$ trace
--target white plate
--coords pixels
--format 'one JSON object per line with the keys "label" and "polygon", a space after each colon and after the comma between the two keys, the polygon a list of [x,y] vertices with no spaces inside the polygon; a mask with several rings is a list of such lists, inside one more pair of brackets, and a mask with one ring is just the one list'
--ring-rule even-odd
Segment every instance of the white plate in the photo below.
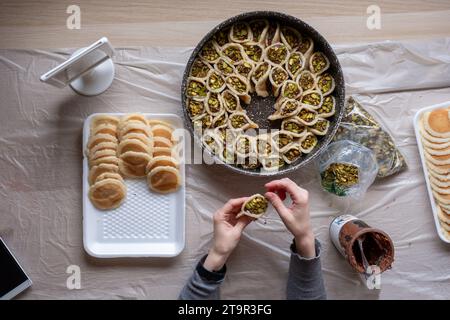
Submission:
{"label": "white plate", "polygon": [[[148,187],[145,178],[139,179],[125,179],[127,190],[127,197],[120,207],[113,210],[103,211],[96,209],[88,198],[89,185],[88,180],[89,167],[85,152],[89,134],[91,120],[97,113],[89,116],[84,123],[83,136],[83,241],[85,250],[89,255],[100,258],[127,257],[172,257],[177,255],[183,250],[185,243],[185,170],[184,147],[180,153],[180,173],[182,180],[182,185],[177,192],[165,195],[151,192]],[[184,129],[182,118],[172,114],[143,114],[150,119],[159,119],[169,122],[176,128]],[[108,115],[120,116],[125,115],[118,113],[108,113]],[[184,134],[181,136],[184,145]]]}
{"label": "white plate", "polygon": [[446,238],[444,234],[440,225],[439,218],[438,218],[436,202],[433,195],[429,178],[428,170],[426,164],[423,147],[421,139],[421,135],[419,129],[419,124],[422,114],[426,112],[435,110],[436,109],[450,106],[450,101],[430,106],[422,109],[417,112],[414,118],[414,127],[419,151],[422,163],[422,165],[426,182],[428,193],[431,204],[437,232],[442,241],[447,242],[445,243],[450,243],[450,240]]}

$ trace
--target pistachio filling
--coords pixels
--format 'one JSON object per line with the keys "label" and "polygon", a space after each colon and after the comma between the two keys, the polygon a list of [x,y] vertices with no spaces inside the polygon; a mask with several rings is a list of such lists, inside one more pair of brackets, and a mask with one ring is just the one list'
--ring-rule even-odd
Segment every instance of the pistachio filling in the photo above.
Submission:
{"label": "pistachio filling", "polygon": [[301,109],[298,115],[298,117],[306,122],[310,123],[310,122],[314,121],[316,117],[316,113],[313,112],[309,110],[305,109]]}
{"label": "pistachio filling", "polygon": [[210,128],[212,124],[212,118],[210,115],[206,115],[202,117],[201,118],[194,121],[194,127],[199,128],[197,127],[201,127],[203,130],[207,128]]}
{"label": "pistachio filling", "polygon": [[283,31],[283,35],[286,41],[291,48],[295,48],[299,45],[300,41],[300,39],[296,33],[292,30],[288,28],[283,28],[282,33]]}
{"label": "pistachio filling", "polygon": [[288,61],[288,67],[292,74],[295,75],[302,67],[303,66],[302,61],[300,54],[296,53],[293,53],[290,57]]}
{"label": "pistachio filling", "polygon": [[312,61],[312,65],[311,67],[313,71],[313,72],[318,73],[325,69],[327,65],[327,61],[325,56],[321,53],[316,53],[313,57]]}
{"label": "pistachio filling", "polygon": [[305,127],[295,122],[291,121],[292,122],[285,122],[283,125],[282,129],[284,130],[298,134],[299,134],[305,131],[306,129]]}
{"label": "pistachio filling", "polygon": [[206,86],[202,83],[198,81],[194,80],[190,80],[187,90],[187,95],[193,97],[202,97],[200,98],[206,97],[207,93],[207,91]]}
{"label": "pistachio filling", "polygon": [[257,80],[259,80],[262,76],[266,74],[269,69],[269,67],[268,63],[261,63],[256,69],[253,77]]}
{"label": "pistachio filling", "polygon": [[248,122],[244,115],[234,115],[231,119],[231,124],[233,128],[238,129],[242,127],[246,124],[248,123]]}
{"label": "pistachio filling", "polygon": [[332,163],[325,171],[321,173],[321,183],[324,189],[339,196],[345,196],[348,190],[347,189],[359,183],[359,170],[357,166],[351,164],[343,163]]}
{"label": "pistachio filling", "polygon": [[234,96],[228,92],[225,92],[223,95],[223,99],[226,105],[229,110],[236,110],[237,108],[238,102]]}
{"label": "pistachio filling", "polygon": [[308,150],[316,145],[318,141],[316,136],[312,134],[308,134],[305,139],[301,142],[301,147],[306,150]]}
{"label": "pistachio filling", "polygon": [[208,136],[205,137],[204,142],[212,152],[216,153],[220,150],[220,146],[219,145],[215,139],[208,135]]}
{"label": "pistachio filling", "polygon": [[298,106],[297,104],[292,101],[287,101],[287,102],[283,104],[283,106],[281,110],[281,115],[284,116],[285,116],[292,113],[297,110]]}
{"label": "pistachio filling", "polygon": [[233,27],[233,36],[236,40],[243,41],[247,39],[248,39],[249,35],[247,25],[244,23],[236,23]]}
{"label": "pistachio filling", "polygon": [[266,140],[262,139],[258,139],[257,145],[258,151],[260,154],[267,155],[271,154],[272,150],[272,147],[270,143]]}
{"label": "pistachio filling", "polygon": [[219,89],[223,86],[225,82],[223,78],[218,74],[214,72],[212,72],[208,80],[208,84],[210,88],[215,90]]}
{"label": "pistachio filling", "polygon": [[322,75],[321,75],[318,80],[318,86],[322,93],[327,93],[332,89],[333,79],[331,75],[327,73]]}
{"label": "pistachio filling", "polygon": [[222,30],[214,34],[213,39],[217,42],[219,46],[223,46],[228,43],[228,39],[229,29],[225,30]]}
{"label": "pistachio filling", "polygon": [[204,109],[204,105],[202,101],[189,100],[188,105],[188,111],[191,118],[195,118],[196,117],[203,113]]}
{"label": "pistachio filling", "polygon": [[280,64],[286,59],[288,52],[287,47],[281,44],[277,44],[279,45],[275,45],[268,50],[267,55],[270,61],[276,64]]}
{"label": "pistachio filling", "polygon": [[225,125],[227,121],[226,114],[224,113],[222,114],[218,117],[218,118],[214,120],[214,125],[215,127],[219,127]]}
{"label": "pistachio filling", "polygon": [[279,67],[275,68],[272,73],[272,78],[274,82],[276,85],[280,85],[289,78],[288,74],[283,68]]}
{"label": "pistachio filling", "polygon": [[321,97],[318,93],[314,92],[310,92],[312,93],[307,94],[302,97],[302,103],[309,105],[316,106],[318,106],[319,105],[321,101]]}
{"label": "pistachio filling", "polygon": [[247,87],[246,83],[242,81],[242,80],[235,76],[230,76],[227,80],[228,84],[232,87],[239,93],[244,93],[247,91]]}
{"label": "pistachio filling", "polygon": [[301,156],[301,153],[299,149],[297,148],[291,148],[284,154],[287,159],[292,162]]}
{"label": "pistachio filling", "polygon": [[228,47],[222,52],[226,55],[224,56],[226,56],[234,62],[236,62],[235,63],[240,61],[244,59],[243,58],[241,52],[238,47],[232,46]]}
{"label": "pistachio filling", "polygon": [[286,146],[290,143],[292,142],[292,137],[287,135],[283,133],[279,133],[276,139],[276,142],[279,148],[280,149]]}
{"label": "pistachio filling", "polygon": [[317,110],[319,114],[326,114],[332,112],[334,103],[333,100],[334,99],[330,96],[326,96],[328,97],[325,97],[323,103],[321,107]]}
{"label": "pistachio filling", "polygon": [[254,41],[258,42],[266,25],[266,23],[262,20],[257,20],[250,23],[250,27],[252,31],[253,35]]}
{"label": "pistachio filling", "polygon": [[266,162],[265,166],[268,168],[279,168],[285,165],[285,161],[281,158],[277,158],[275,159],[270,159]]}
{"label": "pistachio filling", "polygon": [[326,131],[328,127],[328,121],[324,119],[320,119],[322,120],[318,120],[312,127],[314,129],[322,133]]}
{"label": "pistachio filling", "polygon": [[298,49],[302,54],[304,54],[308,51],[311,46],[311,42],[309,38],[302,38],[299,44]]}
{"label": "pistachio filling", "polygon": [[300,93],[300,89],[298,85],[296,83],[292,82],[288,82],[285,86],[284,88],[283,95],[285,97],[292,99],[296,98]]}
{"label": "pistachio filling", "polygon": [[303,72],[299,78],[299,82],[298,80],[300,86],[304,91],[312,89],[314,86],[314,78],[312,74],[308,72],[305,72],[304,74]]}
{"label": "pistachio filling", "polygon": [[237,72],[241,75],[247,78],[252,70],[252,66],[251,64],[247,62],[244,62],[242,63],[236,67]]}
{"label": "pistachio filling", "polygon": [[264,213],[267,210],[268,204],[267,200],[263,197],[257,196],[252,199],[246,203],[245,207],[244,205],[244,210],[248,212],[253,214],[260,215]]}
{"label": "pistachio filling", "polygon": [[244,50],[248,57],[252,60],[256,62],[259,62],[261,58],[262,54],[262,49],[260,46],[256,45],[244,45]]}
{"label": "pistachio filling", "polygon": [[237,142],[236,148],[239,153],[244,154],[249,154],[250,152],[250,148],[251,142],[250,144],[250,139],[246,137],[240,137]]}
{"label": "pistachio filling", "polygon": [[223,74],[228,75],[233,73],[233,68],[228,62],[223,59],[222,59],[216,64],[218,69],[218,70],[222,72]]}
{"label": "pistachio filling", "polygon": [[201,51],[201,56],[202,54],[203,58],[210,62],[214,61],[219,58],[219,54],[211,41],[208,41],[203,47]]}
{"label": "pistachio filling", "polygon": [[210,68],[202,61],[198,59],[196,59],[193,63],[191,71],[191,76],[199,78],[205,78],[210,70]]}
{"label": "pistachio filling", "polygon": [[209,98],[207,101],[209,109],[212,113],[217,113],[221,110],[220,106],[220,102],[217,93],[210,93]]}

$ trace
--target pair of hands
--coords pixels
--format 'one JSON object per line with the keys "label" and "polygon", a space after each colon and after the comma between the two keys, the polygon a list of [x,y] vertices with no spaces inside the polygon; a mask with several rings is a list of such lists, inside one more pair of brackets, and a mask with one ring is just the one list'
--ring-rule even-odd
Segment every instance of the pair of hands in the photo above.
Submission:
{"label": "pair of hands", "polygon": [[[265,196],[271,203],[276,210],[286,227],[294,236],[296,245],[297,253],[307,258],[311,258],[315,256],[314,234],[313,234],[310,222],[309,201],[308,191],[299,187],[298,185],[288,178],[271,181],[265,185],[267,191]],[[221,269],[234,249],[237,245],[244,229],[253,219],[247,216],[243,216],[238,219],[236,217],[247,197],[230,200],[220,209],[214,214],[214,237],[213,244],[204,263],[204,267],[208,270],[212,271],[216,271]],[[293,202],[290,206],[286,206],[283,202],[286,198],[288,194]]]}

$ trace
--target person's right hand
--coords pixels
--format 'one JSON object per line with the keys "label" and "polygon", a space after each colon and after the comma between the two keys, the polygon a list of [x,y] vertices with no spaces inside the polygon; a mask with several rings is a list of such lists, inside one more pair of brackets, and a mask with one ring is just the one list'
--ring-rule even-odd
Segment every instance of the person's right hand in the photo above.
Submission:
{"label": "person's right hand", "polygon": [[[300,187],[290,179],[284,178],[285,179],[271,181],[265,185],[268,192],[265,194],[266,198],[270,201],[278,213],[283,222],[287,228],[294,236],[296,245],[297,253],[306,258],[311,258],[316,256],[315,249],[315,240],[310,221],[309,198],[308,191]],[[283,202],[286,198],[286,194],[288,193],[293,203],[288,207]]]}

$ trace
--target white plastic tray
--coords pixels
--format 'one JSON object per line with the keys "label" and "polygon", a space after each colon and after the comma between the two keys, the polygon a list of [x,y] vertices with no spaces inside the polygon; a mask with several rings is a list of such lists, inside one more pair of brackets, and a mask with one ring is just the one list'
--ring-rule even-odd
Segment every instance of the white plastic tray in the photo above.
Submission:
{"label": "white plastic tray", "polygon": [[[88,197],[89,184],[88,179],[89,168],[85,152],[92,117],[100,113],[89,115],[84,124],[83,135],[83,241],[85,250],[89,255],[99,258],[130,257],[172,257],[177,255],[183,250],[185,243],[185,169],[184,148],[180,153],[180,173],[182,180],[182,185],[177,192],[165,195],[154,193],[149,190],[145,179],[124,179],[127,186],[127,197],[120,207],[113,210],[105,211],[98,210],[93,206]],[[182,118],[172,114],[144,114],[147,118],[164,120],[170,123],[176,128],[184,128]],[[125,115],[118,113],[108,113],[108,115],[120,116]],[[184,145],[185,137],[181,136]]]}
{"label": "white plastic tray", "polygon": [[419,151],[427,187],[429,197],[431,204],[437,232],[442,241],[447,242],[445,243],[450,243],[450,240],[446,238],[442,231],[442,227],[440,225],[438,216],[437,211],[436,202],[433,195],[432,191],[425,159],[423,145],[421,139],[421,135],[419,129],[419,124],[422,114],[429,111],[436,109],[450,106],[450,101],[442,103],[433,105],[422,109],[417,112],[414,118],[414,127]]}

